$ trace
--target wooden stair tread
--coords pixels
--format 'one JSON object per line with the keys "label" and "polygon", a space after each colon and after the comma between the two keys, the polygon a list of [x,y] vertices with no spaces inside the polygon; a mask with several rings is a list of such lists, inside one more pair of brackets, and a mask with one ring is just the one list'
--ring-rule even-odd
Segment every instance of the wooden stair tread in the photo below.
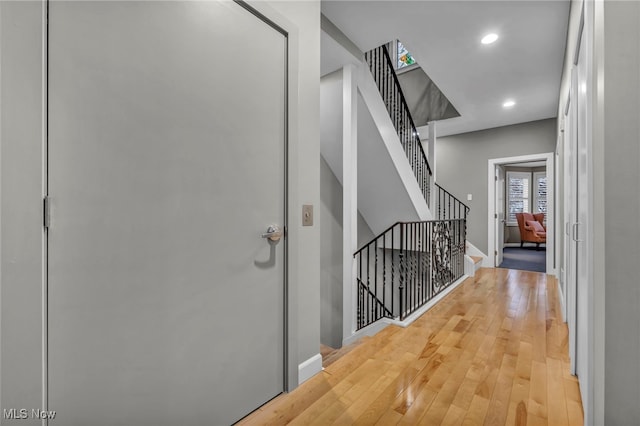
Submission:
{"label": "wooden stair tread", "polygon": [[470,256],[474,263],[475,264],[480,263],[483,259],[482,257],[478,256]]}

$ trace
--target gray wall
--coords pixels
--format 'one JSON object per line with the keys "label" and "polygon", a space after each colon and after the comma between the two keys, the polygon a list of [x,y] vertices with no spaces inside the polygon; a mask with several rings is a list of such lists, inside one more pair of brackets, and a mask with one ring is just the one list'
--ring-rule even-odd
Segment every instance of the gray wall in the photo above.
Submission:
{"label": "gray wall", "polygon": [[[471,209],[468,221],[468,240],[486,254],[488,249],[487,233],[488,211],[488,191],[487,184],[489,159],[554,152],[556,143],[556,118],[537,121],[438,138],[436,146],[437,182],[447,190],[467,204]],[[473,195],[473,201],[466,201],[469,192]]]}
{"label": "gray wall", "polygon": [[[321,156],[320,161],[320,176],[321,202],[320,207],[321,249],[320,261],[321,311],[321,343],[334,348],[342,347],[343,331],[343,284],[342,280],[343,268],[343,188],[325,160]],[[371,240],[374,236],[371,230],[360,214],[358,214],[358,246],[360,247]]]}
{"label": "gray wall", "polygon": [[320,338],[320,228],[317,221],[313,227],[302,227],[301,205],[305,204],[320,205],[320,173],[319,169],[320,143],[320,0],[301,1],[280,1],[250,2],[257,7],[265,3],[273,8],[289,22],[285,27],[291,27],[290,32],[295,37],[290,40],[289,50],[293,67],[297,72],[289,89],[295,97],[295,107],[290,118],[292,125],[289,141],[289,194],[289,260],[292,264],[289,270],[290,292],[290,305],[292,309],[297,303],[297,310],[291,319],[293,326],[297,325],[296,342],[291,342],[290,350],[296,349],[292,345],[297,343],[297,354],[291,352],[290,356],[301,363],[318,354]]}
{"label": "gray wall", "polygon": [[605,281],[597,284],[605,286],[605,425],[623,425],[640,424],[640,286],[638,276],[638,263],[640,259],[640,36],[640,2],[604,2],[604,160],[595,156],[593,161],[604,165],[604,215],[606,219],[604,230]]}

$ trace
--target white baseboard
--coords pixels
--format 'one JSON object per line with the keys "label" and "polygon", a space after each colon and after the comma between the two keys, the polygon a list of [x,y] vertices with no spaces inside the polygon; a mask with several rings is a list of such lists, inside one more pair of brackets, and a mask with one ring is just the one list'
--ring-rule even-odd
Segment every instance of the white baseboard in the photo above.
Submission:
{"label": "white baseboard", "polygon": [[347,345],[353,343],[363,337],[368,336],[373,336],[383,329],[390,325],[394,325],[406,328],[450,293],[469,277],[468,275],[463,275],[463,276],[419,309],[404,320],[403,321],[387,318],[383,318],[372,324],[364,328],[357,331],[343,340],[343,345]]}
{"label": "white baseboard", "polygon": [[482,257],[483,259],[482,264],[487,266],[488,256],[471,243],[467,240],[466,243],[466,254],[470,256]]}
{"label": "white baseboard", "polygon": [[298,369],[298,373],[299,385],[312,377],[316,374],[322,371],[322,357],[320,353],[319,353],[299,364]]}

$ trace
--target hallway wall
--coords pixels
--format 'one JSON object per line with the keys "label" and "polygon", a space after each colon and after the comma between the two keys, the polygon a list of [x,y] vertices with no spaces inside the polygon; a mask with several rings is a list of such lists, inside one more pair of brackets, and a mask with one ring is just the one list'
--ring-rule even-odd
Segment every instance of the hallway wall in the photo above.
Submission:
{"label": "hallway wall", "polygon": [[[437,179],[439,184],[461,200],[471,208],[468,220],[468,240],[487,255],[488,248],[487,234],[488,210],[488,199],[487,176],[489,159],[543,153],[554,152],[556,143],[556,118],[542,120],[438,138],[436,145]],[[467,196],[471,192],[473,201],[467,201]]]}
{"label": "hallway wall", "polygon": [[[320,159],[321,191],[320,216],[321,239],[320,268],[320,283],[321,303],[320,307],[321,327],[321,343],[337,349],[342,346],[343,334],[343,219],[343,187],[322,156]],[[369,241],[375,236],[363,218],[361,214],[358,214],[358,248]]]}

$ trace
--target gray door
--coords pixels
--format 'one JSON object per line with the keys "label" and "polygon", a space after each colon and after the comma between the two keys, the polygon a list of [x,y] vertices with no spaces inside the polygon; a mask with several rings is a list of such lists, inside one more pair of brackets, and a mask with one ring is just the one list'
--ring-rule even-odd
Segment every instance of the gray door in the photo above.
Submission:
{"label": "gray door", "polygon": [[285,226],[286,64],[286,36],[234,2],[57,2],[50,2],[49,29],[49,95],[48,182],[52,208],[48,244],[48,316],[49,408],[57,411],[56,425],[219,425],[233,423],[284,390],[284,292],[285,244],[261,238],[270,224]]}

